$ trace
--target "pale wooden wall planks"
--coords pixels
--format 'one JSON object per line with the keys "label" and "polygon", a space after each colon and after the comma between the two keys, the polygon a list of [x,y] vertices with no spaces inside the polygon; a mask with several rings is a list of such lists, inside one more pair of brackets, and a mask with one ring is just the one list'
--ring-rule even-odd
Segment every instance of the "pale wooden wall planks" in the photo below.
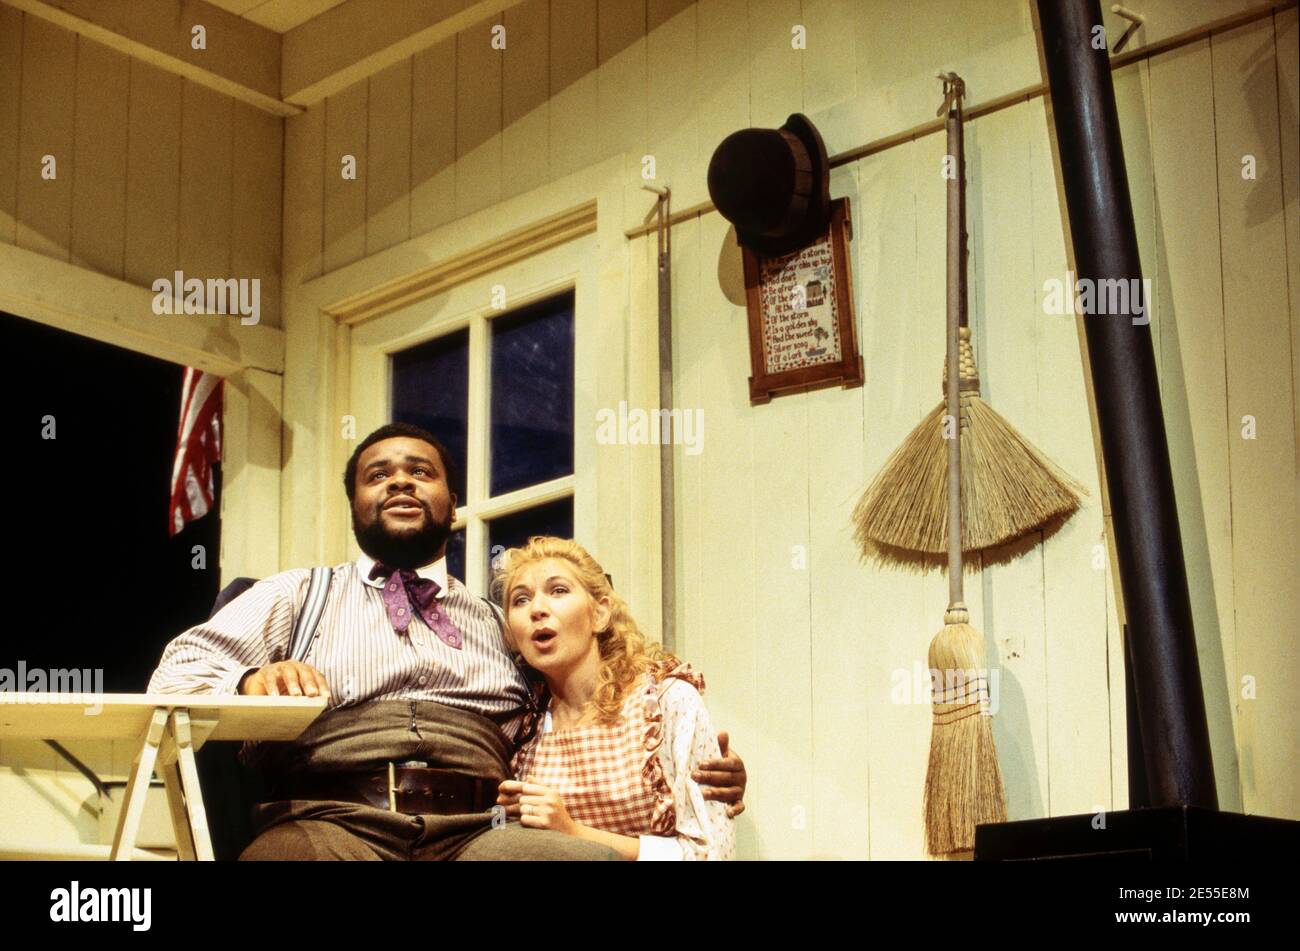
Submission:
{"label": "pale wooden wall planks", "polygon": [[324,177],[326,173],[338,174],[338,168],[327,160],[325,145],[325,125],[326,103],[318,103],[305,112],[284,122],[284,165],[294,173],[284,177],[283,200],[283,279],[286,287],[296,287],[304,282],[320,276],[322,270]]}
{"label": "pale wooden wall planks", "polygon": [[[181,103],[184,80],[144,63],[132,61],[130,65],[131,108],[128,135],[125,276],[129,282],[149,287],[157,277],[171,274],[179,263],[178,241],[180,213],[179,199]],[[158,134],[159,128],[172,130],[170,134]]]}
{"label": "pale wooden wall planks", "polygon": [[16,241],[16,219],[20,118],[20,94],[22,78],[24,19],[22,12],[10,7],[0,5],[0,240],[11,244]]}
{"label": "pale wooden wall planks", "polygon": [[[1233,690],[1239,701],[1238,735],[1243,751],[1241,776],[1243,804],[1247,812],[1282,816],[1295,809],[1295,758],[1263,755],[1265,746],[1296,751],[1298,736],[1292,694],[1300,663],[1287,607],[1300,586],[1297,570],[1296,425],[1294,410],[1291,350],[1295,345],[1289,311],[1278,114],[1277,72],[1271,20],[1211,39],[1210,54],[1213,80],[1226,370],[1230,512],[1232,521],[1236,683]],[[1243,696],[1242,677],[1256,681],[1255,697]],[[1246,157],[1256,159],[1256,178],[1247,178]],[[1253,420],[1254,434],[1248,435],[1248,416]]]}
{"label": "pale wooden wall planks", "polygon": [[627,90],[643,88],[646,82],[645,0],[601,0],[598,25],[598,58],[600,70],[597,79],[597,147],[599,156],[630,152],[638,156],[644,153],[647,115],[650,105],[645,97],[628,95]]}
{"label": "pale wooden wall planks", "polygon": [[260,306],[263,320],[269,319],[273,326],[281,326],[282,220],[282,168],[284,120],[233,100],[233,130],[232,203],[230,272],[235,278],[260,278]]}
{"label": "pale wooden wall planks", "polygon": [[[1281,159],[1286,237],[1289,301],[1291,318],[1293,407],[1294,420],[1300,427],[1300,122],[1297,118],[1300,105],[1297,101],[1297,92],[1300,88],[1300,44],[1297,40],[1297,21],[1300,15],[1295,8],[1275,16],[1275,48],[1277,52],[1279,129],[1281,140]],[[1296,437],[1296,466],[1300,472],[1300,437]]]}
{"label": "pale wooden wall planks", "polygon": [[[827,702],[818,723],[830,726],[837,721],[844,758],[866,775],[865,798],[849,799],[858,806],[860,827],[849,826],[847,840],[835,845],[841,854],[899,858],[919,854],[921,846],[918,804],[926,767],[924,702],[911,674],[916,661],[923,668],[926,646],[941,619],[925,613],[922,578],[892,569],[867,569],[856,564],[856,554],[843,596],[852,597],[862,606],[861,622],[833,640],[819,628],[816,649],[820,654],[847,652],[846,667],[857,658],[860,695],[852,708],[837,716]],[[855,222],[853,248],[858,286],[855,299],[865,376],[860,431],[844,435],[861,446],[857,457],[858,477],[877,470],[938,396],[938,371],[933,364],[921,369],[907,322],[886,319],[890,313],[917,313],[914,298],[917,283],[916,214],[912,177],[917,145],[910,143],[857,163],[861,199],[852,214]],[[905,380],[917,373],[933,382],[923,393],[905,387]],[[818,762],[833,755],[833,747],[823,738],[818,745]],[[825,838],[819,816],[814,816],[815,837]],[[850,501],[856,503],[855,487],[849,485]],[[854,789],[842,788],[842,796],[853,797]]]}
{"label": "pale wooden wall planks", "polygon": [[[658,23],[647,36],[646,51],[645,99],[647,110],[644,132],[646,153],[653,158],[653,185],[672,187],[674,208],[686,207],[709,199],[701,173],[697,107],[699,83],[695,70],[699,32],[697,22],[699,13],[696,5],[664,0],[657,2],[651,1],[650,6],[651,21]],[[737,27],[744,28],[743,20]]]}
{"label": "pale wooden wall planks", "polygon": [[328,272],[364,257],[366,245],[366,188],[372,174],[368,157],[367,122],[368,81],[363,81],[327,99],[325,103],[325,140],[322,268]]}
{"label": "pale wooden wall planks", "polygon": [[70,257],[72,185],[75,172],[74,145],[75,95],[77,36],[41,20],[26,16],[23,33],[22,58],[24,75],[21,85],[19,127],[19,154],[17,174],[17,245],[65,261]]}
{"label": "pale wooden wall planks", "polygon": [[502,58],[500,51],[492,48],[492,36],[489,24],[479,24],[457,35],[455,133],[457,168],[455,180],[455,217],[459,217],[495,203],[502,197],[502,144],[501,140]]}
{"label": "pale wooden wall planks", "polygon": [[[701,93],[696,99],[697,145],[697,160],[705,170],[714,149],[729,133],[751,125],[749,74],[750,43],[745,0],[701,0],[696,6],[697,26],[696,49],[697,55],[696,84]],[[644,151],[651,144],[647,141],[641,144]],[[675,189],[684,183],[670,182]],[[649,109],[658,104],[650,103]]]}
{"label": "pale wooden wall planks", "polygon": [[[807,539],[775,553],[788,559],[786,566],[807,575],[808,650],[809,683],[817,685],[811,696],[808,765],[812,782],[798,791],[809,796],[802,817],[808,831],[803,854],[829,858],[868,854],[868,829],[861,808],[868,791],[869,765],[863,728],[873,708],[872,696],[863,686],[875,624],[851,535],[849,519],[859,491],[866,444],[866,402],[862,389],[830,389],[807,397]],[[860,165],[834,170],[831,193],[849,198],[855,220],[863,205],[859,187]],[[851,256],[855,303],[863,292],[861,246]],[[821,593],[839,591],[837,597],[821,597]],[[847,724],[860,724],[850,732]]]}
{"label": "pale wooden wall planks", "polygon": [[[779,544],[776,540],[756,548],[753,535],[756,499],[754,434],[746,383],[747,328],[743,291],[737,287],[738,254],[728,245],[730,225],[718,215],[699,219],[700,312],[710,315],[708,320],[690,321],[674,320],[674,332],[682,336],[676,352],[696,355],[675,364],[675,374],[695,381],[695,401],[688,405],[703,410],[706,422],[704,451],[694,456],[678,455],[684,472],[698,487],[697,500],[684,499],[677,519],[691,528],[679,549],[684,565],[699,564],[683,581],[697,589],[687,600],[698,605],[699,615],[686,619],[681,635],[690,659],[708,678],[710,711],[718,727],[728,730],[740,748],[759,743],[762,698],[758,684],[759,642],[780,633],[762,614],[758,585],[758,561]],[[775,783],[751,799],[755,814],[766,819],[737,825],[740,851],[755,854],[765,848],[759,837],[783,838],[790,821],[789,811],[779,809],[780,785]],[[729,461],[725,467],[714,463],[719,457]]]}
{"label": "pale wooden wall planks", "polygon": [[[282,122],[38,18],[0,6],[0,240],[145,287],[179,268],[194,276],[231,276],[261,280],[261,321],[278,327],[281,241]],[[55,157],[57,178],[40,177],[45,155]]]}
{"label": "pale wooden wall planks", "polygon": [[550,179],[550,98],[548,89],[537,78],[549,74],[550,42],[550,13],[548,0],[525,0],[525,2],[506,10],[504,16],[508,45],[503,57],[502,98],[503,105],[502,160],[503,199],[536,188]]}
{"label": "pale wooden wall planks", "polygon": [[415,56],[413,64],[412,154],[411,161],[412,188],[411,226],[412,234],[422,234],[455,217],[456,113],[457,37],[449,37],[438,45]]}
{"label": "pale wooden wall planks", "polygon": [[71,263],[117,277],[124,276],[127,146],[130,60],[118,52],[78,37],[75,134],[74,151],[76,166],[73,178],[73,202]]}
{"label": "pale wooden wall planks", "polygon": [[[970,222],[973,265],[971,318],[983,398],[1038,447],[1051,421],[1039,421],[1038,408],[1044,395],[1039,352],[1050,319],[1058,332],[1074,328],[1068,317],[1045,318],[1034,290],[1048,279],[1064,280],[1065,251],[1055,213],[1056,191],[1041,108],[1027,105],[970,123],[967,138],[971,183]],[[984,568],[984,632],[995,644],[1001,668],[999,710],[994,722],[1010,819],[1053,814],[1052,737],[1050,714],[1052,648],[1060,644],[1049,625],[1046,585],[1048,555],[1046,545],[1023,546],[1019,559]],[[1077,622],[1095,629],[1101,613],[1084,610]],[[1104,696],[1092,696],[1092,723]],[[1082,402],[1082,389],[1065,394]],[[1071,471],[1077,479],[1088,473]]]}
{"label": "pale wooden wall planks", "polygon": [[597,155],[597,0],[550,0],[549,115],[549,155],[550,177],[554,179],[588,166],[604,156]]}
{"label": "pale wooden wall planks", "polygon": [[233,134],[233,101],[209,89],[186,82],[182,96],[179,232],[179,266],[186,275],[204,278],[224,276],[230,273],[231,253]]}
{"label": "pale wooden wall planks", "polygon": [[407,239],[410,234],[412,63],[408,58],[370,77],[370,103],[368,111],[367,154],[368,171],[363,180],[366,193],[365,253],[369,255]]}

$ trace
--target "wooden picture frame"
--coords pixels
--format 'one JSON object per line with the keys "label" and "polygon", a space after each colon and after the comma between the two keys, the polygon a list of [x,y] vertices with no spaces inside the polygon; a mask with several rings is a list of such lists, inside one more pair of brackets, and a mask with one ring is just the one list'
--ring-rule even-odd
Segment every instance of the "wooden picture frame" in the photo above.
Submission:
{"label": "wooden picture frame", "polygon": [[827,233],[800,251],[777,258],[763,258],[742,245],[748,317],[752,375],[749,379],[751,405],[768,403],[773,396],[838,385],[848,388],[864,384],[863,365],[857,344],[848,248],[852,233],[848,198],[833,200]]}

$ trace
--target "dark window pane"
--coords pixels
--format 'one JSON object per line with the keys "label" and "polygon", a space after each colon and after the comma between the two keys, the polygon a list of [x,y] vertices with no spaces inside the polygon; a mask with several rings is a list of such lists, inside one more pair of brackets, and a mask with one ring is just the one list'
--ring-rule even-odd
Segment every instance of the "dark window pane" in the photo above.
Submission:
{"label": "dark window pane", "polygon": [[488,523],[488,577],[490,582],[493,575],[492,559],[507,549],[523,544],[530,537],[536,535],[550,535],[565,538],[573,538],[573,500],[570,496],[541,506],[494,519]]}
{"label": "dark window pane", "polygon": [[465,583],[466,545],[464,528],[452,533],[448,539],[446,551],[448,573],[462,582]]}
{"label": "dark window pane", "polygon": [[496,495],[573,473],[574,364],[573,341],[573,297],[570,293],[491,321],[491,494]]}
{"label": "dark window pane", "polygon": [[465,502],[465,476],[467,453],[468,359],[468,330],[462,330],[392,355],[392,413],[394,421],[411,423],[425,428],[446,445],[452,457],[454,470],[451,488],[461,502]]}

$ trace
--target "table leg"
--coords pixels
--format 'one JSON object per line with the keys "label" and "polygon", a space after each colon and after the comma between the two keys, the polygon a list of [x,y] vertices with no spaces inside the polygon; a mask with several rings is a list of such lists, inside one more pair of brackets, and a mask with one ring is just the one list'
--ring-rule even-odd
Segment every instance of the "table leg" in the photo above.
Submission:
{"label": "table leg", "polygon": [[142,737],[141,746],[135,757],[118,817],[110,859],[116,861],[130,860],[139,828],[160,744],[165,732],[168,720],[167,708],[156,708]]}
{"label": "table leg", "polygon": [[165,741],[165,746],[173,746],[171,750],[164,748],[160,760],[172,760],[159,766],[165,786],[167,799],[176,844],[178,859],[184,861],[193,861],[196,857],[193,839],[188,818],[182,781],[178,765],[176,761],[177,756],[169,734]]}
{"label": "table leg", "polygon": [[201,861],[213,861],[214,857],[198,775],[189,713],[185,710],[174,710],[171,716],[170,727],[178,756],[177,763],[181,784],[184,794],[184,805],[188,818],[189,836],[194,858]]}

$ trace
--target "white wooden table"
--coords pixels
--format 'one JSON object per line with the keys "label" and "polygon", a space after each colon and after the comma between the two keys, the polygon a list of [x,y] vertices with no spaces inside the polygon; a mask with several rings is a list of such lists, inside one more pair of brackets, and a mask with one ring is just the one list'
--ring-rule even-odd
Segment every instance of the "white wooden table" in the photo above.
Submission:
{"label": "white wooden table", "polygon": [[0,694],[0,739],[121,740],[138,742],[109,857],[113,860],[131,860],[152,775],[156,767],[164,782],[179,856],[182,860],[213,860],[213,855],[194,754],[208,740],[286,741],[296,739],[326,706],[323,698],[139,694],[27,694]]}

